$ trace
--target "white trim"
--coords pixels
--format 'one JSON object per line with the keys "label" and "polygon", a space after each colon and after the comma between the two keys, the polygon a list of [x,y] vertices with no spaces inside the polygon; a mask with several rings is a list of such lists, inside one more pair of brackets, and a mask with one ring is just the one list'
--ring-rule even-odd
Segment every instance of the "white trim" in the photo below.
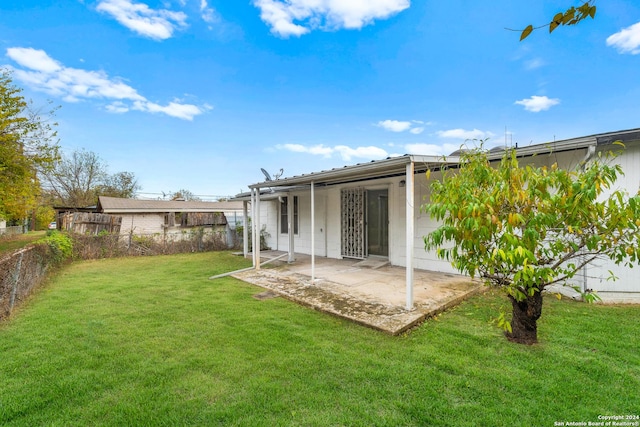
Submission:
{"label": "white trim", "polygon": [[314,284],[315,282],[315,188],[314,181],[311,181],[311,278],[312,276],[311,283]]}

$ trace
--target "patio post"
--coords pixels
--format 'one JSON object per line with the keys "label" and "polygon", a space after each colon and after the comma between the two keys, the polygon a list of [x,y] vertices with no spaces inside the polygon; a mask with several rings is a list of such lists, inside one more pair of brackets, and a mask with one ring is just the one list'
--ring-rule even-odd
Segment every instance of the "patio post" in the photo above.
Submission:
{"label": "patio post", "polygon": [[256,204],[255,195],[255,189],[251,188],[251,228],[252,248],[251,253],[252,251],[252,264],[255,269],[256,265],[256,258],[255,243],[256,239],[255,222],[256,212],[255,208]]}
{"label": "patio post", "polygon": [[406,166],[406,310],[413,310],[414,299],[413,296],[413,282],[414,270],[413,266],[414,254],[414,222],[415,218],[414,205],[414,164],[412,158]]}
{"label": "patio post", "polygon": [[245,199],[245,201],[243,201],[243,254],[244,258],[247,258],[248,254],[249,243],[248,240],[248,203]]}
{"label": "patio post", "polygon": [[311,283],[314,284],[315,282],[315,200],[314,181],[311,181],[311,279]]}
{"label": "patio post", "polygon": [[256,197],[255,218],[254,223],[256,239],[253,241],[253,245],[255,256],[255,266],[256,270],[260,270],[260,263],[261,259],[260,254],[260,219],[260,189],[259,186],[256,190]]}

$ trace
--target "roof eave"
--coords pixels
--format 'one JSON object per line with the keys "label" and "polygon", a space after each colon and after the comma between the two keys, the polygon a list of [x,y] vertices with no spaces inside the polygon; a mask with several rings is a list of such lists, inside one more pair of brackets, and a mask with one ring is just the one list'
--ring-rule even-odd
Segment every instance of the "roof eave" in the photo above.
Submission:
{"label": "roof eave", "polygon": [[309,185],[313,182],[320,185],[327,185],[356,180],[360,180],[379,178],[382,176],[389,176],[398,175],[404,173],[406,165],[410,163],[423,166],[419,168],[420,170],[435,166],[459,163],[459,157],[412,155],[406,155],[387,159],[369,162],[326,171],[316,172],[294,177],[281,179],[274,181],[265,181],[250,185],[249,188],[281,187],[286,186],[292,187],[304,185]]}

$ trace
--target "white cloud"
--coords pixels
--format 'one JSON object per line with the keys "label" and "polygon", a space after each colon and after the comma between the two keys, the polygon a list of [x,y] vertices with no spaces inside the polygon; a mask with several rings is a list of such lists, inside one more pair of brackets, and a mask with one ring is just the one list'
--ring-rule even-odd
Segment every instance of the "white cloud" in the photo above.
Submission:
{"label": "white cloud", "polygon": [[415,144],[409,144],[405,145],[405,149],[408,154],[429,155],[440,155],[444,154],[442,146],[432,144],[422,143],[417,143]]}
{"label": "white cloud", "polygon": [[313,146],[306,146],[299,144],[276,144],[276,149],[322,156],[328,159],[337,153],[343,160],[348,161],[355,157],[369,160],[374,159],[379,159],[388,157],[388,153],[383,149],[372,146],[352,148],[344,145],[340,145],[333,147],[327,147],[322,144]]}
{"label": "white cloud", "polygon": [[331,157],[335,149],[328,147],[326,147],[322,144],[309,147],[298,144],[283,144],[275,146],[278,149],[282,149],[294,152],[305,153],[316,155],[321,155],[324,157]]}
{"label": "white cloud", "polygon": [[211,24],[218,22],[219,18],[215,10],[211,7],[209,7],[207,0],[201,0],[200,7],[201,17],[206,23]]}
{"label": "white cloud", "polygon": [[164,9],[153,10],[143,3],[136,3],[132,0],[101,0],[97,5],[96,10],[109,14],[121,24],[133,31],[145,37],[157,40],[162,40],[170,38],[175,30],[186,26],[187,15],[182,12],[176,12]]}
{"label": "white cloud", "polygon": [[[387,120],[377,122],[375,125],[384,129],[388,131],[395,132],[401,132],[408,131],[411,133],[416,135],[421,133],[425,130],[425,126],[431,125],[431,122],[425,122],[417,120],[407,121]],[[422,126],[413,126],[417,124]]]}
{"label": "white cloud", "polygon": [[130,109],[128,105],[124,103],[119,101],[115,101],[105,107],[108,112],[120,114],[130,111]]}
{"label": "white cloud", "polygon": [[387,120],[377,122],[377,126],[384,128],[386,130],[394,132],[402,132],[411,129],[411,122],[407,121]]}
{"label": "white cloud", "polygon": [[7,48],[7,55],[20,65],[27,67],[36,71],[46,72],[48,73],[57,71],[62,67],[59,63],[48,56],[44,51],[31,49],[19,48]]}
{"label": "white cloud", "polygon": [[388,154],[385,150],[378,147],[372,146],[352,148],[347,146],[340,145],[335,147],[335,151],[338,152],[343,160],[348,161],[353,157],[367,159],[380,159],[384,158],[388,156]]}
{"label": "white cloud", "polygon": [[608,37],[606,41],[607,45],[616,48],[620,54],[629,53],[634,55],[640,53],[640,21]]}
{"label": "white cloud", "polygon": [[282,37],[300,36],[318,28],[323,29],[359,29],[371,23],[377,19],[385,19],[408,8],[411,0],[274,0],[253,0],[254,5],[261,10],[261,19],[271,27],[271,32]]}
{"label": "white cloud", "polygon": [[534,95],[527,99],[515,101],[515,104],[524,106],[525,110],[532,112],[536,112],[545,111],[554,106],[560,103],[560,99],[556,98],[549,98],[546,96],[536,96]]}
{"label": "white cloud", "polygon": [[495,136],[492,132],[477,130],[479,129],[467,130],[459,128],[454,129],[442,131],[438,131],[437,134],[440,137],[444,138],[461,139],[465,140],[472,139],[484,139],[489,138]]}
{"label": "white cloud", "polygon": [[123,113],[132,109],[154,113],[161,113],[181,119],[190,120],[209,109],[209,106],[200,107],[195,105],[182,103],[174,101],[165,106],[151,102],[119,78],[111,78],[103,71],[92,71],[67,67],[52,58],[44,51],[31,48],[14,47],[7,49],[7,56],[23,68],[12,68],[14,77],[34,90],[41,91],[60,98],[68,102],[77,102],[90,99],[98,99],[112,101],[104,108],[111,113]]}
{"label": "white cloud", "polygon": [[163,113],[172,117],[178,118],[190,121],[196,116],[201,114],[205,111],[200,107],[190,104],[183,104],[176,102],[170,102],[168,105],[164,106],[146,100],[144,101],[135,101],[133,104],[132,109],[145,112],[158,113]]}

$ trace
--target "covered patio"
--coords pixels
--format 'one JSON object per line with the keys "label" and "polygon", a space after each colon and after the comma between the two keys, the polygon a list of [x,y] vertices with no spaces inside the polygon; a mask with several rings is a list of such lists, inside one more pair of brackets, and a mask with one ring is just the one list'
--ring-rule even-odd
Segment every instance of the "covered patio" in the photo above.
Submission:
{"label": "covered patio", "polygon": [[311,256],[296,253],[294,262],[286,262],[287,253],[275,251],[262,251],[261,261],[279,258],[285,261],[278,260],[260,269],[251,269],[234,273],[233,277],[264,288],[266,292],[258,294],[256,298],[266,298],[280,296],[320,311],[326,312],[393,335],[397,335],[441,312],[480,292],[485,288],[483,284],[461,275],[415,269],[413,276],[413,309],[406,309],[406,268],[389,266],[387,259],[369,258],[365,260],[339,259],[316,257],[314,264]]}

